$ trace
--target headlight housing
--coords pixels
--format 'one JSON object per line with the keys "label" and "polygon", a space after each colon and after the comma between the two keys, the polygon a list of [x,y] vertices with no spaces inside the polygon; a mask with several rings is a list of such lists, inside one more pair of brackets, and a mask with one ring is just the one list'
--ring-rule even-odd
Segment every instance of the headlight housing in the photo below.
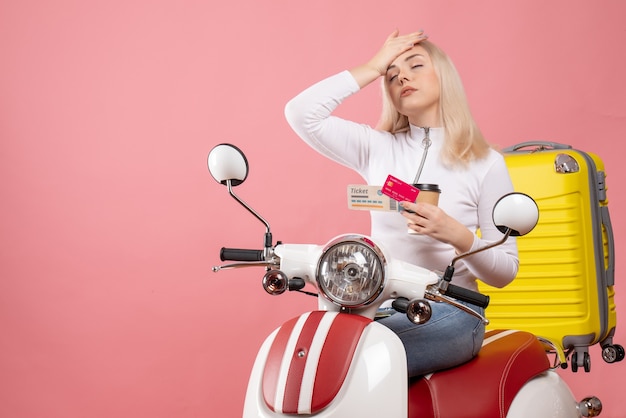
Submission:
{"label": "headlight housing", "polygon": [[381,293],[384,287],[386,279],[386,260],[381,250],[369,238],[359,235],[343,235],[329,242],[323,250],[316,269],[316,279],[320,293],[332,302],[345,308],[357,308],[365,306],[374,301]]}

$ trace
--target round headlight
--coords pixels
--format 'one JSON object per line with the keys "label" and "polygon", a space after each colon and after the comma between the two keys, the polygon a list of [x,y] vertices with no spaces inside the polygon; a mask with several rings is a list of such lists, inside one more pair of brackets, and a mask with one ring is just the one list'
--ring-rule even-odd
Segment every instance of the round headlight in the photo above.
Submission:
{"label": "round headlight", "polygon": [[385,279],[385,268],[386,262],[382,251],[368,238],[358,235],[344,235],[328,243],[322,253],[317,267],[316,278],[319,290],[327,299],[340,306],[353,308],[367,305],[375,300],[383,290]]}

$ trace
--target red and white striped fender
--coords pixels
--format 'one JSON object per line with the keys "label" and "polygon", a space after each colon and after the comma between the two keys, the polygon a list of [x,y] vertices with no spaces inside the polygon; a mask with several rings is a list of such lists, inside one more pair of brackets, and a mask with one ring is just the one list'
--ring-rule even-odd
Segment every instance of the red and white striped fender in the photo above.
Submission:
{"label": "red and white striped fender", "polygon": [[278,331],[269,351],[262,378],[262,390],[265,403],[274,412],[288,414],[314,414],[326,407],[335,397],[341,388],[352,362],[357,345],[366,326],[372,322],[370,319],[356,315],[319,311],[312,311],[284,323]]}

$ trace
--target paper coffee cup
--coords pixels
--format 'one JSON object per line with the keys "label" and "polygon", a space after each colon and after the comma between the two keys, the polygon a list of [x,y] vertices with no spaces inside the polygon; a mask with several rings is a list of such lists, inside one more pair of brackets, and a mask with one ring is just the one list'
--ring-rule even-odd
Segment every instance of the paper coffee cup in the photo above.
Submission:
{"label": "paper coffee cup", "polygon": [[[428,203],[437,206],[441,192],[441,190],[437,184],[425,184],[421,183],[419,184],[414,184],[412,185],[420,190],[416,199],[416,203],[419,202]],[[409,228],[406,231],[410,234],[417,234],[419,233]]]}
{"label": "paper coffee cup", "polygon": [[423,202],[435,205],[438,205],[439,197],[441,193],[441,190],[437,184],[414,184],[414,187],[418,188],[420,191],[417,197],[416,202]]}

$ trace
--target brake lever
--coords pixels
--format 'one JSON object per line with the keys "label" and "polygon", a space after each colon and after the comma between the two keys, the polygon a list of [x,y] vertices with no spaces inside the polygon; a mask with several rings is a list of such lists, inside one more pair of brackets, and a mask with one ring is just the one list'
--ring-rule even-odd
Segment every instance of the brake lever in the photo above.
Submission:
{"label": "brake lever", "polygon": [[439,290],[438,285],[429,285],[426,290],[424,297],[429,300],[437,302],[444,302],[449,304],[469,314],[474,316],[482,321],[485,325],[489,325],[489,320],[485,317],[472,309],[453,299],[447,296],[442,294]]}
{"label": "brake lever", "polygon": [[219,266],[213,266],[212,269],[213,272],[217,272],[221,270],[233,269],[247,267],[269,267],[273,265],[273,261],[264,261],[262,262],[247,262],[235,263],[227,264]]}

